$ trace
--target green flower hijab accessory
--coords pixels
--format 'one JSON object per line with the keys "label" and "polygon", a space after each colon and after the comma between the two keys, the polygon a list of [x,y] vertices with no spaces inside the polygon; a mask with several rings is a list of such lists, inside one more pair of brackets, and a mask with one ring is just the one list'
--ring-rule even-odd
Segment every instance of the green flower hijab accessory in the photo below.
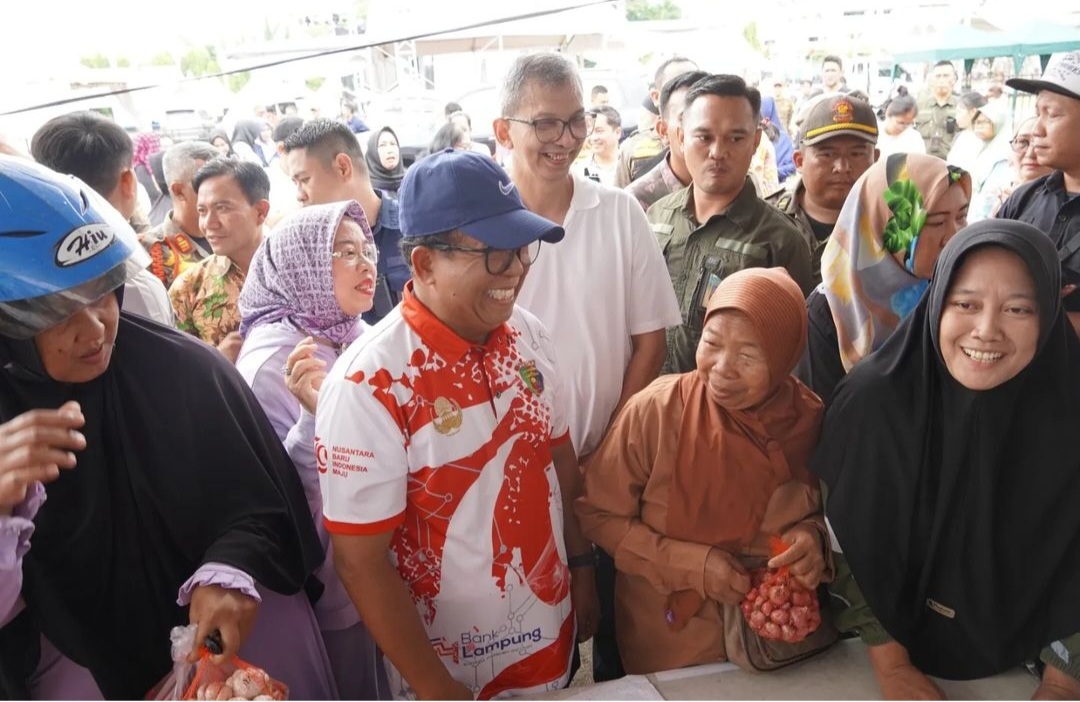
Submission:
{"label": "green flower hijab accessory", "polygon": [[926,221],[927,213],[920,194],[912,181],[905,179],[890,184],[883,197],[893,214],[892,218],[887,222],[883,238],[885,249],[892,253],[908,250],[913,244]]}
{"label": "green flower hijab accessory", "polygon": [[828,301],[837,332],[841,360],[846,370],[880,346],[915,306],[929,282],[914,273],[915,253],[921,231],[936,201],[955,183],[960,183],[969,199],[971,194],[971,179],[967,172],[947,164],[939,158],[922,154],[896,153],[874,164],[856,182],[848,196],[822,258],[823,291]]}
{"label": "green flower hijab accessory", "polygon": [[[906,159],[896,159],[895,165],[902,167],[894,173],[886,172],[889,185],[883,195],[884,201],[892,212],[892,216],[886,224],[883,234],[883,245],[887,251],[894,254],[906,251],[904,262],[909,271],[913,271],[914,250],[920,233],[927,220],[928,212],[918,188],[910,178],[895,179],[906,163]],[[960,181],[966,174],[963,170],[953,166],[946,167],[950,185]]]}

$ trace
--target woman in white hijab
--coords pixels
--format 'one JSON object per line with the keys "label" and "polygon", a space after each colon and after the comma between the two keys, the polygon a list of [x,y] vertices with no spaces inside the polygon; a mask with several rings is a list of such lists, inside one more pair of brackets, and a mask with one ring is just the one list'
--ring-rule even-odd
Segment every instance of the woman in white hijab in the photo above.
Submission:
{"label": "woman in white hijab", "polygon": [[972,179],[972,199],[968,217],[969,223],[990,217],[997,202],[997,194],[1010,185],[1014,174],[1009,162],[1011,151],[1010,143],[1011,131],[1008,127],[1009,115],[1008,104],[1002,100],[995,100],[987,103],[977,111],[973,120],[971,131],[979,139],[980,147],[975,153],[970,168]]}

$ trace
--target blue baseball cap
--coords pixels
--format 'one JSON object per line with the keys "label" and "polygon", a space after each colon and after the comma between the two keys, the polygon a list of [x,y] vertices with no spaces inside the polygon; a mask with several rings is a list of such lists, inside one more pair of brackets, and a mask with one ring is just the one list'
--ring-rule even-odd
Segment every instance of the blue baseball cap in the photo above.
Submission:
{"label": "blue baseball cap", "polygon": [[428,156],[413,164],[407,172],[399,189],[399,224],[403,237],[412,239],[457,229],[493,248],[518,249],[537,240],[554,243],[564,238],[564,229],[553,222],[526,209],[513,183],[503,169],[489,157],[470,151],[448,149]]}

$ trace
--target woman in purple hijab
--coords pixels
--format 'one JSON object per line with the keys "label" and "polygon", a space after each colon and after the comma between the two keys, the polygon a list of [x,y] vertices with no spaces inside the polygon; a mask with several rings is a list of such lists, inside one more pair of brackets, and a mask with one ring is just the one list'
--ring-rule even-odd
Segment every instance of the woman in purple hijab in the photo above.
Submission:
{"label": "woman in purple hijab", "polygon": [[[314,447],[314,403],[320,379],[346,346],[367,328],[359,316],[373,306],[377,250],[363,211],[356,201],[307,206],[284,219],[264,241],[253,258],[239,301],[244,342],[236,367],[252,389],[298,470],[319,535],[327,552],[324,563],[315,573],[326,589],[314,608],[342,699],[379,699],[387,690],[374,645],[334,569],[330,543],[322,521],[322,505]],[[295,387],[302,374],[307,394]]]}

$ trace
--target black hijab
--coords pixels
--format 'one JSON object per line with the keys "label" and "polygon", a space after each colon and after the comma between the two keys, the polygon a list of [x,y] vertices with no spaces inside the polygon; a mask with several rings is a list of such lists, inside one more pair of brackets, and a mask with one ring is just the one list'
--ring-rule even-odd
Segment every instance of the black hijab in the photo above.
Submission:
{"label": "black hijab", "polygon": [[[232,141],[224,129],[218,128],[211,131],[207,139],[209,143],[217,148],[213,143],[215,139],[222,138],[228,146],[228,151],[225,155],[228,157],[234,156],[232,145]],[[252,139],[258,139],[258,133],[256,133]]]}
{"label": "black hijab", "polygon": [[[33,341],[14,341],[0,336],[0,423],[34,408],[56,408],[70,399],[81,403],[88,448],[78,454],[77,466],[46,487],[48,498],[36,516],[30,550],[24,559],[22,596],[28,607],[16,621],[0,630],[0,654],[33,649],[39,631],[70,659],[90,670],[106,698],[140,699],[170,669],[169,628],[187,622],[187,612],[175,603],[179,587],[204,563],[220,562],[246,571],[261,585],[283,594],[297,593],[323,557],[298,477],[259,404],[233,366],[217,352],[187,335],[122,313],[111,364],[101,377],[84,384],[59,384],[45,375]],[[25,677],[37,665],[36,654],[7,660],[2,677],[7,695],[25,694]]]}
{"label": "black hijab", "polygon": [[235,125],[230,145],[237,142],[241,142],[245,143],[254,149],[259,138],[263,124],[261,121],[254,119],[241,119]]}
{"label": "black hijab", "polygon": [[[369,137],[365,160],[372,185],[375,188],[396,194],[399,188],[405,172],[400,153],[400,141],[394,131],[388,126],[376,131],[373,131]],[[389,132],[398,144],[399,152],[398,164],[392,169],[388,169],[382,165],[378,151],[378,144],[381,134]]]}
{"label": "black hijab", "polygon": [[235,125],[232,138],[230,142],[230,150],[235,152],[234,145],[237,143],[243,143],[248,145],[254,153],[261,160],[261,165],[266,166],[267,161],[258,142],[265,123],[254,119],[242,119]]}
{"label": "black hijab", "polygon": [[[988,219],[966,228],[949,242],[938,261],[932,283],[919,304],[881,349],[854,367],[837,388],[811,468],[829,486],[826,513],[866,601],[889,634],[908,649],[912,662],[925,673],[953,679],[983,678],[1038,655],[1043,646],[1080,631],[1080,450],[1075,437],[1080,423],[1080,343],[1068,327],[1060,304],[1061,270],[1052,242],[1037,228],[1018,222]],[[981,393],[966,389],[950,376],[941,357],[938,330],[949,286],[968,253],[987,244],[1002,247],[1021,257],[1035,282],[1040,328],[1036,356],[1015,378]]]}

